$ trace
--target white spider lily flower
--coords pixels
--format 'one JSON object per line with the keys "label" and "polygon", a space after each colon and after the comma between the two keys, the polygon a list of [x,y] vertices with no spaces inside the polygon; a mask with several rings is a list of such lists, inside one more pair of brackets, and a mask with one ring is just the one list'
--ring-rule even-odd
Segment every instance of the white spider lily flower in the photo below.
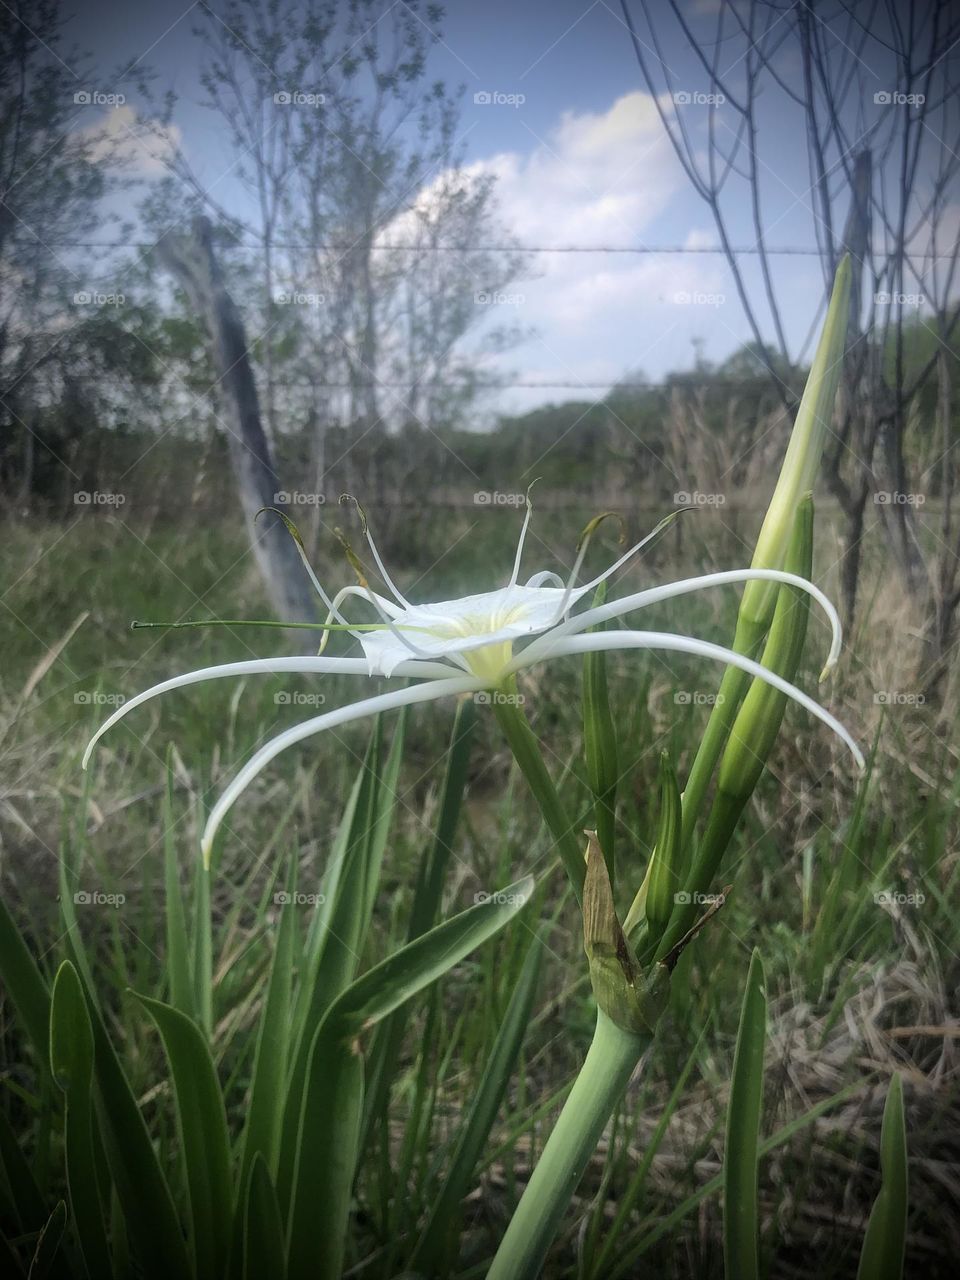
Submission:
{"label": "white spider lily flower", "polygon": [[591,626],[708,587],[759,581],[791,585],[807,592],[823,607],[832,629],[831,660],[839,653],[842,640],[840,621],[831,602],[816,585],[797,575],[773,569],[739,569],[697,576],[644,590],[571,616],[572,607],[637,553],[663,525],[623,555],[601,575],[586,584],[574,585],[589,541],[585,538],[566,586],[554,571],[541,570],[521,586],[517,579],[531,511],[529,502],[509,583],[501,589],[430,604],[410,604],[391,582],[364,522],[364,533],[385,582],[396,598],[396,604],[363,586],[345,588],[331,600],[316,584],[331,615],[340,618],[339,606],[346,597],[359,596],[373,606],[382,621],[358,630],[341,621],[362,647],[363,657],[281,657],[226,663],[173,677],[129,699],[101,725],[83,753],[84,769],[99,738],[130,711],[162,693],[205,680],[256,674],[347,674],[418,680],[416,685],[378,694],[310,718],[281,732],[258,750],[225,789],[210,812],[202,839],[203,858],[208,866],[213,842],[228,810],[255,777],[284,749],[321,732],[399,707],[503,688],[520,671],[547,660],[600,650],[645,649],[688,654],[736,667],[777,687],[831,729],[849,749],[862,770],[863,754],[845,727],[813,699],[759,663],[722,646],[681,634],[639,630],[607,630],[585,634]]}

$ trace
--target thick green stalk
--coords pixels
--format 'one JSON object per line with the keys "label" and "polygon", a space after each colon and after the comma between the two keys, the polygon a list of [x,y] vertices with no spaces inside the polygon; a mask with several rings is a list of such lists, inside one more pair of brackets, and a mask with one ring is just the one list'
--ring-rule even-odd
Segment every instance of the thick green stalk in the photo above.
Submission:
{"label": "thick green stalk", "polygon": [[585,864],[582,845],[569,818],[544,761],[538,742],[522,710],[514,702],[494,701],[493,710],[515,758],[539,805],[545,821],[556,842],[559,855],[569,877],[578,901],[582,903]]}
{"label": "thick green stalk", "polygon": [[622,1029],[598,1009],[596,1029],[588,1054],[510,1223],[488,1273],[487,1280],[533,1280],[541,1274],[543,1262],[570,1201],[603,1132],[652,1036],[648,1034],[635,1034]]}

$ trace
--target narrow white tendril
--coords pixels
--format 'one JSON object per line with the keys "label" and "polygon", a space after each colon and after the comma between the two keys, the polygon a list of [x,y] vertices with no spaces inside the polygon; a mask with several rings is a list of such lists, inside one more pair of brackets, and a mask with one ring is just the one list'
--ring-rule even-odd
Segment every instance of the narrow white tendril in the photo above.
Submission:
{"label": "narrow white tendril", "polygon": [[[149,688],[124,702],[96,731],[86,747],[81,765],[85,770],[97,742],[109,729],[136,707],[168,691],[208,680],[257,674],[326,674],[369,675],[369,664],[365,658],[328,658],[296,656],[241,661],[218,665],[181,674]],[[451,678],[451,669],[442,663],[403,661],[391,673],[395,678],[421,678],[432,682]]]}
{"label": "narrow white tendril", "polygon": [[[369,593],[362,588],[351,584],[340,589],[333,598],[330,610],[325,621],[328,626],[343,599],[354,596],[359,596],[366,601],[369,601]],[[385,598],[376,594],[375,598],[381,614],[391,612],[394,617],[400,615],[403,611]],[[319,655],[323,654],[327,646],[331,632],[326,630],[323,635],[319,648]],[[350,631],[355,638],[359,638],[359,632]]]}
{"label": "narrow white tendril", "polygon": [[[307,556],[299,531],[294,523],[286,515],[275,508],[263,508],[273,512],[278,515],[294,542],[299,557],[315,590],[328,610],[327,622],[333,617],[340,624],[350,629],[350,625],[331,600],[319,580]],[[350,630],[355,639],[360,639],[360,633]]]}
{"label": "narrow white tendril", "polygon": [[375,696],[358,703],[337,709],[307,720],[286,730],[261,747],[233,779],[212,808],[205,827],[201,843],[205,865],[208,866],[214,838],[226,814],[239,796],[266,765],[286,748],[325,730],[399,707],[469,692],[479,692],[490,683],[475,677],[455,677]]}
{"label": "narrow white tendril", "polygon": [[608,631],[564,637],[555,640],[548,654],[540,653],[530,656],[530,649],[525,650],[508,664],[504,674],[511,674],[544,659],[615,649],[654,649],[687,653],[739,668],[752,676],[760,678],[792,699],[829,727],[848,747],[862,771],[865,767],[864,757],[851,735],[840,722],[813,699],[777,674],[755,661],[724,647],[682,635],[658,632]]}
{"label": "narrow white tendril", "polygon": [[528,588],[538,588],[544,585],[547,581],[551,580],[556,587],[562,590],[565,584],[560,575],[552,571],[543,570],[536,573],[523,585]]}
{"label": "narrow white tendril", "polygon": [[356,509],[361,522],[361,530],[384,582],[404,608],[409,608],[413,607],[396,586],[387,570],[371,535],[364,510],[356,498],[349,494],[341,494],[339,501],[341,505],[347,502],[353,503]]}
{"label": "narrow white tendril", "polygon": [[532,518],[533,511],[530,493],[536,480],[527,489],[525,497],[526,510],[518,542],[512,573],[507,585],[509,589],[517,584],[523,551],[528,528]]}
{"label": "narrow white tendril", "polygon": [[693,593],[709,587],[759,580],[772,581],[796,587],[806,592],[821,605],[831,625],[831,646],[821,677],[821,681],[837,663],[842,646],[842,626],[838,613],[829,599],[815,584],[800,576],[778,570],[744,569],[717,572],[654,587],[585,611],[532,642],[523,653],[536,657],[550,650],[552,642],[563,637],[573,635],[599,623],[674,597]]}
{"label": "narrow white tendril", "polygon": [[[653,539],[674,516],[671,515],[662,520],[652,531],[631,548],[603,573],[590,582],[576,589],[576,600],[597,587]],[[553,625],[558,625],[568,611],[574,591],[575,582],[587,552],[596,524],[585,535],[572,570]]]}

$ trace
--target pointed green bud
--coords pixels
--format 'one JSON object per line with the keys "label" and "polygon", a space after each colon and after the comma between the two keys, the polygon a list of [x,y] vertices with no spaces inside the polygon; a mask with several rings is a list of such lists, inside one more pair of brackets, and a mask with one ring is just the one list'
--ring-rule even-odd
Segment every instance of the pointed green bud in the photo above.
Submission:
{"label": "pointed green bud", "polygon": [[[849,257],[845,255],[838,266],[829,307],[776,486],[759,534],[752,563],[753,568],[781,569],[784,565],[797,508],[804,494],[812,491],[830,424],[841,371],[850,312],[851,268]],[[770,623],[777,597],[776,583],[752,582],[745,587],[740,613],[744,629],[751,625],[764,629]]]}
{"label": "pointed green bud", "polygon": [[[718,778],[718,790],[743,801],[750,796],[761,774],[781,724],[787,696],[760,679],[755,677],[735,719],[721,763]],[[777,588],[775,612],[762,656],[762,665],[789,680],[793,681],[801,659],[809,611],[807,593],[782,583]],[[809,579],[812,569],[813,503],[809,493],[800,504],[795,517],[793,536],[784,565],[787,571]]]}
{"label": "pointed green bud", "polygon": [[607,867],[594,831],[588,833],[583,903],[584,923],[584,942],[594,994],[600,1008],[618,1027],[635,1034],[651,1034],[668,1003],[670,970],[665,964],[655,964],[644,973],[622,928],[616,911]]}
{"label": "pointed green bud", "polygon": [[681,839],[682,827],[681,795],[676,775],[667,752],[663,752],[660,759],[659,784],[659,820],[657,840],[649,871],[645,904],[645,913],[651,940],[658,940],[665,929],[673,911],[675,894],[682,888],[681,863],[682,843]]}
{"label": "pointed green bud", "polygon": [[[616,735],[610,707],[607,683],[606,654],[600,651],[584,655],[583,687],[584,749],[588,779],[594,800],[594,816],[598,840],[606,862],[611,881],[615,881],[615,860],[614,849],[616,796],[619,773]],[[606,584],[602,583],[596,592],[593,603],[595,608],[605,602]]]}

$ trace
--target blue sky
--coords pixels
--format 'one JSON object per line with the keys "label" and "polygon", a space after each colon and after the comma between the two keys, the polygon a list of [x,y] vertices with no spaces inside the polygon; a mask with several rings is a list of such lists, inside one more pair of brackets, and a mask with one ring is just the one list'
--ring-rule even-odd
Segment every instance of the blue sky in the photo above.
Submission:
{"label": "blue sky", "polygon": [[[465,88],[461,135],[468,164],[497,175],[502,223],[523,244],[601,246],[713,246],[716,239],[710,215],[681,172],[644,87],[618,3],[601,0],[486,0],[485,4],[460,0],[447,6],[443,40],[432,53],[429,75]],[[750,336],[731,279],[720,255],[542,254],[481,323],[516,322],[534,333],[495,363],[499,371],[520,381],[578,383],[584,398],[598,398],[605,385],[633,370],[652,378],[693,363],[695,342],[709,360],[722,360]],[[107,68],[140,55],[181,98],[176,120],[186,153],[206,181],[217,179],[225,166],[220,126],[200,106],[200,48],[191,33],[197,9],[174,1],[142,8],[115,0],[91,0],[78,11],[72,31]],[[771,97],[763,104],[764,218],[773,246],[814,246],[814,215],[807,174],[805,143],[796,110],[782,98]],[[802,350],[823,300],[823,281],[816,258],[776,258],[776,282],[789,300],[784,319],[793,355]],[[694,94],[707,90],[706,77],[679,31],[665,28],[664,56],[676,87]],[[577,394],[576,390],[503,391],[498,407],[520,408]],[[749,245],[755,240],[745,199],[733,205],[733,241]],[[686,7],[698,33],[712,34],[713,0],[694,0]],[[706,141],[707,107],[690,104],[683,117],[698,146]],[[762,297],[756,263],[747,260],[747,287]],[[883,70],[863,65],[864,82],[884,88]],[[221,201],[244,199],[226,180],[217,189]],[[475,103],[475,93],[507,95],[512,102]],[[733,118],[719,107],[717,130],[729,132]],[[786,62],[785,75],[799,71]]]}

